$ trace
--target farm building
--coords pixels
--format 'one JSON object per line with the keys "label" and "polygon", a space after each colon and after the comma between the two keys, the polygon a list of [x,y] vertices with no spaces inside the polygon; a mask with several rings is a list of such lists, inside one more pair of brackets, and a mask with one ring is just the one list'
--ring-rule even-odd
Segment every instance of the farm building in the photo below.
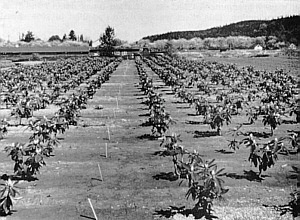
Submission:
{"label": "farm building", "polygon": [[296,50],[297,49],[296,45],[292,43],[292,44],[289,45],[288,49],[292,50]]}
{"label": "farm building", "polygon": [[263,49],[264,48],[260,45],[256,45],[254,48],[255,51],[262,51]]}
{"label": "farm building", "polygon": [[119,56],[132,59],[139,54],[139,49],[133,48],[115,48],[114,53],[115,56]]}
{"label": "farm building", "polygon": [[132,58],[132,59],[137,55],[139,54],[139,49],[133,48],[120,48],[116,47],[109,51],[104,49],[103,47],[94,47],[90,49],[90,52],[94,53],[98,53],[101,56],[112,56],[128,58]]}
{"label": "farm building", "polygon": [[60,46],[56,47],[0,47],[0,55],[30,55],[35,53],[44,55],[51,54],[89,54],[89,47],[87,46],[77,46],[79,47],[64,46],[58,47]]}

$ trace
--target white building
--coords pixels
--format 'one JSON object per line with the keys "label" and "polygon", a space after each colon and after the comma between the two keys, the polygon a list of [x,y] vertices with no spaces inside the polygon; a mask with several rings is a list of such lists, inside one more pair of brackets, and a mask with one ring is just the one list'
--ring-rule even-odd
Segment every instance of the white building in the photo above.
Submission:
{"label": "white building", "polygon": [[254,48],[255,51],[262,51],[263,49],[264,48],[260,45],[256,45]]}

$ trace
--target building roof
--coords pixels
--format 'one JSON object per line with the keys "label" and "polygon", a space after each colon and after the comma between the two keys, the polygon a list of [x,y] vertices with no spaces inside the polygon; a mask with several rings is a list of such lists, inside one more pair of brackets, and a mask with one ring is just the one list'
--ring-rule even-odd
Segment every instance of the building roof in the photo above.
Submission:
{"label": "building roof", "polygon": [[72,46],[59,46],[55,47],[0,47],[0,53],[23,53],[61,53],[65,52],[69,53],[76,52],[89,52],[89,47],[87,46],[80,46],[76,47]]}

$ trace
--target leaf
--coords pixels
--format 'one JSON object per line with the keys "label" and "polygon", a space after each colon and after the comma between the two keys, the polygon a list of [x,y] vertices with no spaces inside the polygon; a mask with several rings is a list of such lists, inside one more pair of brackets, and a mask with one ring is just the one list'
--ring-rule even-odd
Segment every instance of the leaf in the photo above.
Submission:
{"label": "leaf", "polygon": [[222,168],[216,172],[216,175],[222,174],[220,173],[223,172],[225,169],[226,168]]}

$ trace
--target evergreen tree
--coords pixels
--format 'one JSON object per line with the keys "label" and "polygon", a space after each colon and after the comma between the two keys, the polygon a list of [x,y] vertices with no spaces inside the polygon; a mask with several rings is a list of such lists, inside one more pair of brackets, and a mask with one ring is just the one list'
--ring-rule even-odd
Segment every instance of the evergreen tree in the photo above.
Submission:
{"label": "evergreen tree", "polygon": [[28,42],[33,41],[35,39],[33,33],[34,32],[28,31],[27,34],[26,34],[24,39],[22,39],[23,41]]}
{"label": "evergreen tree", "polygon": [[109,26],[105,29],[105,31],[100,37],[99,41],[100,41],[102,46],[107,50],[112,50],[113,46],[115,46],[115,35],[114,28],[113,28]]}
{"label": "evergreen tree", "polygon": [[76,35],[75,34],[74,30],[71,30],[69,34],[69,39],[73,41],[76,41],[77,39]]}

